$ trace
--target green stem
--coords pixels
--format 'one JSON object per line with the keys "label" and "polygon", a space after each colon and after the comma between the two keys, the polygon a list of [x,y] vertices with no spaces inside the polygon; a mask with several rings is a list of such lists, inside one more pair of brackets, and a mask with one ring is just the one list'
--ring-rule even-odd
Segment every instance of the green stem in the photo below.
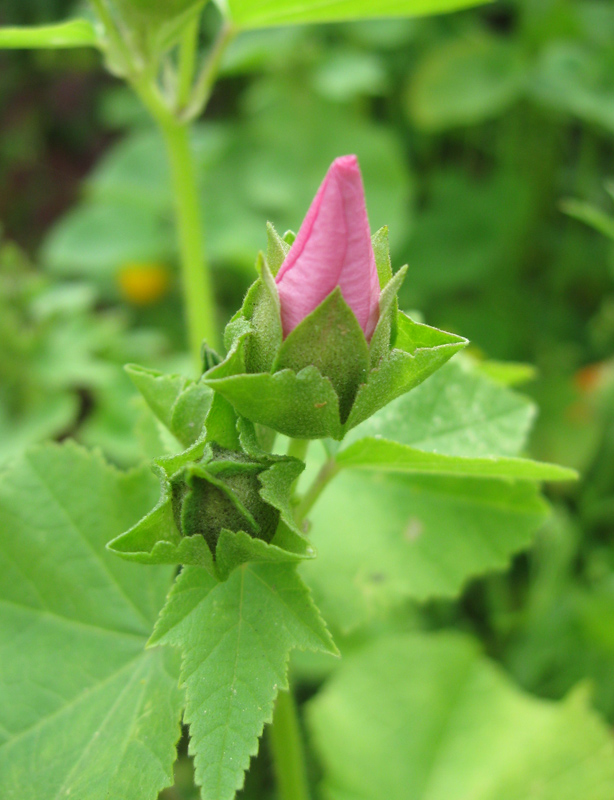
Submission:
{"label": "green stem", "polygon": [[114,56],[120,58],[122,62],[121,67],[128,74],[131,69],[131,54],[127,45],[118,29],[114,18],[107,5],[106,0],[92,0],[93,5],[96,13],[103,25],[105,33],[112,48]]}
{"label": "green stem", "polygon": [[197,79],[188,105],[183,115],[183,120],[190,121],[196,119],[202,112],[208,101],[220,68],[221,62],[226,49],[236,34],[236,30],[230,22],[226,21],[221,28]]}
{"label": "green stem", "polygon": [[273,723],[269,730],[270,742],[277,785],[279,800],[309,800],[310,795],[309,791],[301,732],[294,699],[290,691],[281,691],[278,695],[275,708]]}
{"label": "green stem", "polygon": [[188,103],[190,98],[196,65],[197,58],[200,27],[200,18],[197,16],[194,20],[187,25],[183,35],[179,51],[179,55],[177,93],[177,111],[183,110]]}
{"label": "green stem", "polygon": [[204,339],[215,349],[219,346],[215,314],[215,307],[211,276],[206,262],[203,231],[196,178],[196,169],[190,144],[190,127],[170,117],[160,125],[166,141],[171,168],[175,200],[181,259],[183,292],[187,318],[190,348],[197,371],[201,371],[201,347]]}
{"label": "green stem", "polygon": [[337,475],[341,468],[333,458],[330,458],[323,466],[310,487],[299,502],[296,508],[295,515],[298,523],[304,520],[315,504],[330,481]]}
{"label": "green stem", "polygon": [[288,446],[287,455],[298,459],[305,462],[310,440],[295,439],[291,439]]}

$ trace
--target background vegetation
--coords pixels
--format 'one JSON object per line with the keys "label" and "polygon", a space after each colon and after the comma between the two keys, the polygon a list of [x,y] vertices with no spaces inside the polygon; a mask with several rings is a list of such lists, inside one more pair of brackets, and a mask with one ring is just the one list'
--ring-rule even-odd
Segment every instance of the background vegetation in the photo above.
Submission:
{"label": "background vegetation", "polygon": [[[206,117],[196,127],[200,184],[222,325],[238,305],[253,276],[254,255],[265,246],[264,220],[270,219],[279,230],[296,229],[330,161],[341,153],[355,152],[361,160],[373,229],[389,224],[394,265],[411,265],[401,298],[404,309],[419,309],[430,324],[467,336],[485,369],[537,399],[541,410],[529,448],[530,456],[579,468],[581,482],[552,491],[553,513],[530,553],[517,557],[510,572],[474,581],[458,601],[433,601],[404,614],[402,621],[371,621],[373,625],[469,630],[518,685],[538,696],[558,699],[585,681],[596,710],[614,722],[614,193],[609,180],[614,159],[614,6],[606,0],[504,0],[493,5],[438,18],[275,29],[245,34],[230,47]],[[151,453],[153,433],[121,365],[131,360],[165,370],[189,368],[181,311],[169,177],[160,138],[129,90],[103,73],[96,53],[80,51],[0,52],[0,221],[0,464],[33,442],[70,437],[101,448],[112,462],[128,467]],[[3,0],[0,24],[31,24],[64,18],[74,6],[62,0]],[[253,767],[243,797],[266,797],[271,788],[266,748]],[[308,697],[330,666],[298,659],[304,697]],[[176,786],[165,798],[194,798],[188,759],[179,762]]]}

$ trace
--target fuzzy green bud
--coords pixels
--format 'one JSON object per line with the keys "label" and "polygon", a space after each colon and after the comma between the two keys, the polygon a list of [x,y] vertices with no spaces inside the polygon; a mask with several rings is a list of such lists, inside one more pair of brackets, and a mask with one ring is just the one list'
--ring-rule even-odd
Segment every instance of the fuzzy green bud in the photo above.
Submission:
{"label": "fuzzy green bud", "polygon": [[171,483],[173,513],[178,530],[185,536],[202,535],[214,554],[221,530],[233,532],[243,531],[253,537],[270,542],[275,534],[281,512],[263,500],[260,493],[261,487],[259,476],[267,467],[244,453],[223,448],[213,444],[201,461],[187,466],[173,478]]}

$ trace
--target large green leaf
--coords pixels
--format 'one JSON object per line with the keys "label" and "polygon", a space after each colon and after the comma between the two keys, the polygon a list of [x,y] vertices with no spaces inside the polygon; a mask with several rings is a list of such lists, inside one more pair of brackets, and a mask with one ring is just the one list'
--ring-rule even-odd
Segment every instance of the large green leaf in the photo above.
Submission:
{"label": "large green leaf", "polygon": [[482,656],[471,640],[448,634],[389,637],[373,642],[367,649],[348,660],[309,707],[309,722],[325,770],[324,795],[328,800],[514,800],[609,800],[614,794],[614,742],[605,725],[589,709],[584,691],[575,692],[560,704],[538,700],[517,690],[499,668]]}
{"label": "large green leaf", "polygon": [[335,459],[342,465],[378,467],[383,448],[388,450],[386,471],[438,473],[408,476],[379,474],[343,473],[328,487],[309,516],[313,524],[312,539],[319,558],[302,568],[327,619],[347,630],[360,623],[380,607],[398,603],[407,598],[424,599],[457,594],[468,580],[490,570],[504,568],[513,554],[526,546],[548,510],[534,485],[510,482],[509,477],[572,477],[567,472],[514,458],[522,449],[536,410],[531,402],[516,393],[490,380],[466,361],[458,359],[445,366],[418,387],[381,410],[349,433]]}
{"label": "large green leaf", "polygon": [[50,25],[31,27],[10,27],[0,28],[0,48],[21,49],[43,48],[58,49],[71,48],[87,46],[98,46],[99,42],[95,29],[87,20],[76,19],[68,22]]}
{"label": "large green leaf", "polygon": [[286,565],[257,564],[240,566],[225,583],[219,583],[200,567],[186,567],[177,581],[155,629],[151,643],[164,643],[179,647],[182,653],[182,680],[186,689],[186,720],[190,725],[190,748],[195,757],[196,781],[202,787],[203,800],[231,800],[242,783],[251,756],[255,754],[264,723],[271,720],[273,705],[278,690],[287,688],[287,662],[290,651],[295,648],[336,652],[333,643],[304,585],[293,568]]}
{"label": "large green leaf", "polygon": [[476,458],[453,456],[437,453],[429,453],[386,439],[367,438],[355,443],[337,457],[337,462],[343,466],[391,472],[433,474],[499,478],[517,480],[544,481],[560,481],[573,480],[578,477],[575,471],[553,464],[535,462],[529,459],[511,458],[495,456]]}
{"label": "large green leaf", "polygon": [[449,364],[411,393],[406,394],[382,409],[351,432],[342,451],[335,458],[340,466],[394,472],[542,481],[573,480],[578,476],[574,471],[562,467],[509,456],[517,453],[523,444],[527,426],[534,413],[532,404],[517,394],[493,382],[475,367],[458,360]]}
{"label": "large green leaf", "polygon": [[33,408],[28,409],[27,413],[16,418],[10,415],[4,407],[0,404],[0,466],[21,454],[27,447],[49,439],[59,435],[73,425],[78,413],[78,404],[76,398],[66,392],[56,394],[48,393],[46,398]]}
{"label": "large green leaf", "polygon": [[244,0],[217,0],[223,9],[227,8],[233,21],[241,28],[253,28],[277,25],[328,22],[368,18],[414,16],[453,11],[461,8],[480,4],[485,0]]}
{"label": "large green leaf", "polygon": [[312,526],[311,540],[318,554],[317,559],[301,567],[301,572],[313,590],[316,601],[329,622],[345,630],[356,627],[381,608],[399,604],[409,598],[420,600],[456,596],[469,579],[491,570],[506,568],[512,554],[528,546],[536,529],[546,516],[547,508],[533,483],[437,476],[390,476],[381,474],[367,475],[357,472],[342,472],[326,490],[310,515]]}
{"label": "large green leaf", "polygon": [[182,703],[172,651],[145,651],[145,644],[173,576],[168,567],[143,568],[126,563],[105,551],[106,541],[136,521],[155,501],[158,485],[147,469],[121,474],[101,459],[70,444],[33,449],[1,476],[0,489],[0,781],[3,797],[12,800],[54,800],[69,797],[99,800],[154,799],[162,788],[171,783]]}

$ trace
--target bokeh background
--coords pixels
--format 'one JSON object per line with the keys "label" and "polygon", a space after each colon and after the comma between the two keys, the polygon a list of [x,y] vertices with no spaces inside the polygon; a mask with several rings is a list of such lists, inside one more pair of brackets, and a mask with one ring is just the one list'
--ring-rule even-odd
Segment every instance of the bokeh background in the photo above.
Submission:
{"label": "bokeh background", "polygon": [[[394,266],[410,265],[401,300],[404,309],[418,310],[428,323],[469,337],[475,358],[518,363],[515,379],[541,406],[529,455],[575,467],[583,476],[578,485],[551,490],[554,513],[530,554],[517,557],[510,574],[475,581],[459,603],[433,603],[423,612],[434,622],[473,631],[522,687],[542,697],[560,698],[580,680],[590,682],[594,706],[612,723],[614,713],[614,183],[614,20],[611,0],[502,0],[493,5],[438,18],[281,29],[245,34],[230,47],[207,113],[195,132],[208,251],[215,271],[220,326],[236,308],[253,277],[254,256],[266,243],[264,221],[271,220],[278,229],[297,228],[332,158],[356,152],[363,170],[372,228],[389,225]],[[111,461],[127,467],[146,455],[153,435],[120,365],[130,360],[161,369],[187,369],[168,169],[159,135],[128,88],[105,73],[94,51],[0,52],[0,466],[33,441],[71,437],[102,448]],[[2,0],[0,25],[36,24],[65,18],[76,6],[65,0]],[[249,779],[244,796],[265,797],[269,782],[265,748]],[[166,798],[192,798],[189,763],[181,761],[177,785]]]}

